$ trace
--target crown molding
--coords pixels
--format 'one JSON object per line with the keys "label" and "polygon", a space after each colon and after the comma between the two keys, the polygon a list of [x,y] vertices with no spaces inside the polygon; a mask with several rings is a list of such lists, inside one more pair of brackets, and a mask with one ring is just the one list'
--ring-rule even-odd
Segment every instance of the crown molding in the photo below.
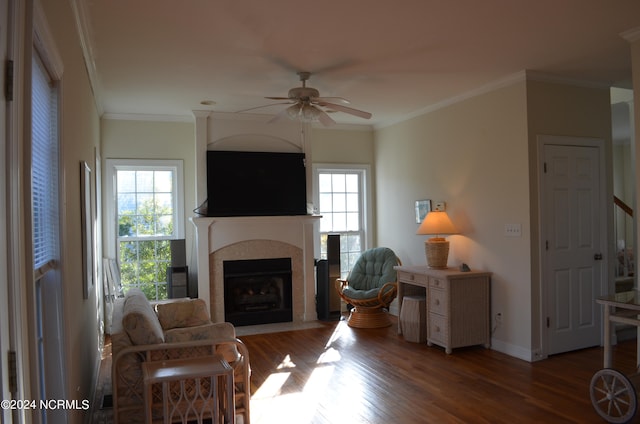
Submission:
{"label": "crown molding", "polygon": [[608,83],[564,77],[552,74],[531,70],[526,70],[526,79],[535,81],[553,83],[576,86],[585,88],[606,89],[611,89],[612,84]]}
{"label": "crown molding", "polygon": [[208,118],[211,114],[212,112],[209,110],[192,110],[192,113],[195,118]]}
{"label": "crown molding", "polygon": [[94,56],[90,21],[87,9],[88,2],[81,0],[72,0],[70,1],[79,37],[84,60],[93,94],[95,105],[99,116],[103,115],[104,109],[101,94],[101,87],[96,68]]}
{"label": "crown molding", "polygon": [[312,122],[312,129],[333,131],[333,130],[356,131],[373,131],[374,126],[370,124],[343,124],[337,123],[333,125],[329,126],[325,126],[317,122]]}
{"label": "crown molding", "polygon": [[194,122],[194,115],[171,115],[149,114],[120,113],[105,113],[102,115],[102,119],[109,120],[143,121],[166,122]]}
{"label": "crown molding", "polygon": [[637,27],[620,33],[620,36],[629,42],[632,43],[640,40],[640,27]]}

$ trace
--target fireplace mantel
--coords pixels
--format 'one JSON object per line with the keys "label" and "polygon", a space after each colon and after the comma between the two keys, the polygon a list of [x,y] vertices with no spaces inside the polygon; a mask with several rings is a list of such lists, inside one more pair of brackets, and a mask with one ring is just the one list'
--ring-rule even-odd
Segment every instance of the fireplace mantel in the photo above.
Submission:
{"label": "fireplace mantel", "polygon": [[[315,304],[314,241],[314,225],[319,222],[320,216],[312,215],[295,216],[225,217],[195,217],[191,219],[196,228],[198,291],[198,297],[207,302],[213,322],[224,322],[223,287],[213,276],[210,259],[214,252],[240,242],[263,241],[273,241],[287,244],[302,250],[301,269],[297,271],[301,274],[301,279],[293,284],[303,285],[296,290],[300,298],[294,301],[294,321],[313,321],[317,319]],[[268,252],[264,252],[265,257],[270,257]]]}

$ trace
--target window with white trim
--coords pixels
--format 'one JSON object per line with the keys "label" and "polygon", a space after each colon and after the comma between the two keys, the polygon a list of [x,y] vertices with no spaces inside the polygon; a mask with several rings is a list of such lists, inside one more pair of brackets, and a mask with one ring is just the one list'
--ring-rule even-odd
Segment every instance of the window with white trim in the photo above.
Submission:
{"label": "window with white trim", "polygon": [[109,179],[114,182],[115,204],[113,208],[116,225],[116,253],[120,269],[122,287],[125,291],[129,288],[136,287],[142,290],[150,300],[167,299],[167,269],[171,261],[170,240],[183,237],[184,226],[183,215],[183,198],[181,191],[183,174],[181,161],[108,160],[107,172],[113,176]]}
{"label": "window with white trim", "polygon": [[315,192],[315,201],[318,212],[322,217],[320,221],[320,244],[321,258],[326,258],[327,250],[327,234],[340,234],[340,265],[342,278],[346,278],[353,265],[367,247],[368,243],[367,238],[368,233],[366,225],[368,220],[366,203],[367,199],[366,190],[367,167],[351,166],[347,168],[324,166],[314,166]]}
{"label": "window with white trim", "polygon": [[32,86],[32,173],[31,177],[32,195],[33,256],[36,277],[43,275],[50,269],[59,258],[59,198],[58,193],[59,175],[58,166],[59,162],[58,119],[58,89],[41,60],[39,54],[33,53]]}

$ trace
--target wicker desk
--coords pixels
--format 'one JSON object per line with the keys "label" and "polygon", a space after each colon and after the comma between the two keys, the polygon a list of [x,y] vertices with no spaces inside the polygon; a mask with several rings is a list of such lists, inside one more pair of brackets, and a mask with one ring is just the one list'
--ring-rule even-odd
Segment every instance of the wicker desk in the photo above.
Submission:
{"label": "wicker desk", "polygon": [[233,369],[220,355],[206,357],[147,362],[143,362],[142,366],[144,382],[144,393],[146,409],[146,423],[152,423],[153,396],[152,385],[162,383],[163,423],[181,422],[185,423],[195,421],[199,424],[206,418],[211,418],[213,423],[233,424],[235,420],[234,380]]}
{"label": "wicker desk", "polygon": [[[454,348],[481,344],[488,348],[490,344],[490,283],[491,273],[474,271],[466,272],[461,272],[455,269],[436,270],[425,266],[396,266],[398,282],[398,300],[401,311],[404,295],[419,295],[426,296],[427,345],[435,344],[444,347],[447,354],[451,353]],[[398,332],[403,330],[399,327]]]}

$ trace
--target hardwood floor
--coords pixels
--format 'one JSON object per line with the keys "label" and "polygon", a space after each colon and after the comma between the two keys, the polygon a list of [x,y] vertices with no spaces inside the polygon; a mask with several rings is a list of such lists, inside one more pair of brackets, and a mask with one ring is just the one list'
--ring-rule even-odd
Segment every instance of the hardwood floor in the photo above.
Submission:
{"label": "hardwood floor", "polygon": [[[455,349],[452,355],[446,355],[442,348],[407,342],[397,335],[395,321],[392,327],[374,330],[352,329],[343,322],[322,323],[318,328],[267,334],[245,335],[240,337],[249,348],[252,373],[252,389],[251,412],[252,424],[281,423],[336,423],[603,423],[591,404],[589,393],[590,379],[602,367],[603,355],[602,348],[593,348],[555,356],[536,363],[530,363],[481,347]],[[635,369],[635,340],[617,345],[614,355],[615,368],[628,375]],[[99,419],[94,414],[94,422],[110,423],[108,412]]]}
{"label": "hardwood floor", "polygon": [[[594,373],[602,367],[602,348],[595,348],[555,356],[537,363],[530,363],[481,347],[457,349],[449,356],[440,348],[406,342],[396,334],[396,326],[375,330],[350,329],[344,322],[327,324],[318,329],[241,337],[249,349],[252,369],[252,423],[483,423],[577,423],[604,423],[593,408],[589,396],[589,384]],[[635,366],[635,342],[626,342],[616,348],[615,363],[617,368],[626,373],[632,372]]]}

